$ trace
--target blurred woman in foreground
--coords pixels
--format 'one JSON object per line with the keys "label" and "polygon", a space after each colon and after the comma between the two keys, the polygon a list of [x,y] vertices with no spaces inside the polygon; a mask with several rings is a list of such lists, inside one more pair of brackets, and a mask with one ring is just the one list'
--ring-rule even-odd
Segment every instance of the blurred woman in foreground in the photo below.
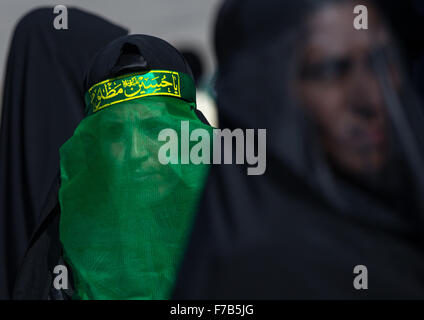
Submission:
{"label": "blurred woman in foreground", "polygon": [[[377,5],[370,1],[333,0],[311,1],[246,1],[226,1],[218,14],[215,41],[220,73],[217,82],[217,88],[220,126],[226,128],[267,128],[267,172],[262,176],[245,176],[245,168],[236,165],[214,166],[211,171],[174,296],[184,299],[224,298],[247,299],[351,299],[424,298],[423,196],[424,179],[423,164],[423,117],[402,71],[402,64],[389,28]],[[369,30],[356,30],[353,25],[354,7],[364,3],[368,9]],[[355,284],[354,266],[365,266],[368,272]]]}

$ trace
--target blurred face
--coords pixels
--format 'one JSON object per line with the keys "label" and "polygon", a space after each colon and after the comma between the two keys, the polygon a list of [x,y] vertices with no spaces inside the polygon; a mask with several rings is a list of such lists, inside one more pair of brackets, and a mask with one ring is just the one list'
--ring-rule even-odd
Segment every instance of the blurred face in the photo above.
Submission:
{"label": "blurred face", "polygon": [[303,56],[300,67],[299,77],[296,83],[296,92],[301,104],[318,129],[320,143],[323,147],[327,156],[333,164],[348,172],[359,174],[375,173],[381,170],[387,161],[389,148],[387,115],[382,93],[372,65],[371,57],[374,51],[384,49],[389,46],[389,36],[375,9],[368,4],[368,30],[356,30],[353,25],[353,7],[359,3],[349,1],[344,3],[325,7],[313,15],[308,22],[308,37],[305,41]]}

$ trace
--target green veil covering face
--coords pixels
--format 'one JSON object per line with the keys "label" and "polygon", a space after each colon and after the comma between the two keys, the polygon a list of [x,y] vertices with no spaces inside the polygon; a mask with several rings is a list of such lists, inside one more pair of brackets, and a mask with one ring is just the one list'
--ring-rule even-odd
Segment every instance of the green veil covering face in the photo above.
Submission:
{"label": "green veil covering face", "polygon": [[159,150],[165,143],[158,140],[159,132],[168,127],[181,134],[181,121],[188,121],[190,131],[200,128],[212,131],[211,127],[200,121],[195,112],[195,90],[193,80],[186,74],[166,71],[151,71],[122,76],[96,84],[86,93],[86,100],[89,107],[89,115],[80,123],[73,136],[60,148],[61,170],[61,185],[59,196],[61,209],[60,234],[65,260],[72,269],[75,287],[74,299],[166,299],[170,297],[179,263],[182,256],[196,207],[208,169],[207,164],[176,164],[162,165],[158,159]]}

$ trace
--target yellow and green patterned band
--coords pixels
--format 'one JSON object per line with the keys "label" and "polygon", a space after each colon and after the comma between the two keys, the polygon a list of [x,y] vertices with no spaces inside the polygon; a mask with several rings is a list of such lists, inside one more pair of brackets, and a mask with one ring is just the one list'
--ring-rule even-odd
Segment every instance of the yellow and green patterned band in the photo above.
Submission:
{"label": "yellow and green patterned band", "polygon": [[171,71],[159,70],[152,70],[147,72],[140,72],[128,74],[100,82],[91,87],[85,94],[86,110],[87,115],[95,113],[109,106],[122,102],[149,96],[170,96],[182,99],[188,102],[196,103],[196,91],[194,82],[188,74]]}

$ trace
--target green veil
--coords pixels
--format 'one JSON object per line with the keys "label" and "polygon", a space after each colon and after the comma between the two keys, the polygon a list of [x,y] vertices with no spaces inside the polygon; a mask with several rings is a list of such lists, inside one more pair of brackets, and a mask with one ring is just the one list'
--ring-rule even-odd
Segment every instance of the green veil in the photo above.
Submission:
{"label": "green veil", "polygon": [[[74,280],[75,290],[73,299],[166,299],[170,297],[179,263],[182,257],[194,214],[208,170],[208,164],[161,164],[158,159],[159,148],[165,143],[157,139],[161,129],[170,128],[181,134],[181,121],[188,121],[190,131],[201,128],[211,131],[211,127],[200,121],[195,112],[195,88],[191,77],[183,73],[164,70],[150,70],[121,76],[98,83],[90,88],[86,94],[87,116],[79,125],[72,136],[60,149],[61,181],[59,196],[61,210],[60,227],[60,237],[64,252],[64,258],[71,268]],[[179,149],[179,157],[183,156]]]}

